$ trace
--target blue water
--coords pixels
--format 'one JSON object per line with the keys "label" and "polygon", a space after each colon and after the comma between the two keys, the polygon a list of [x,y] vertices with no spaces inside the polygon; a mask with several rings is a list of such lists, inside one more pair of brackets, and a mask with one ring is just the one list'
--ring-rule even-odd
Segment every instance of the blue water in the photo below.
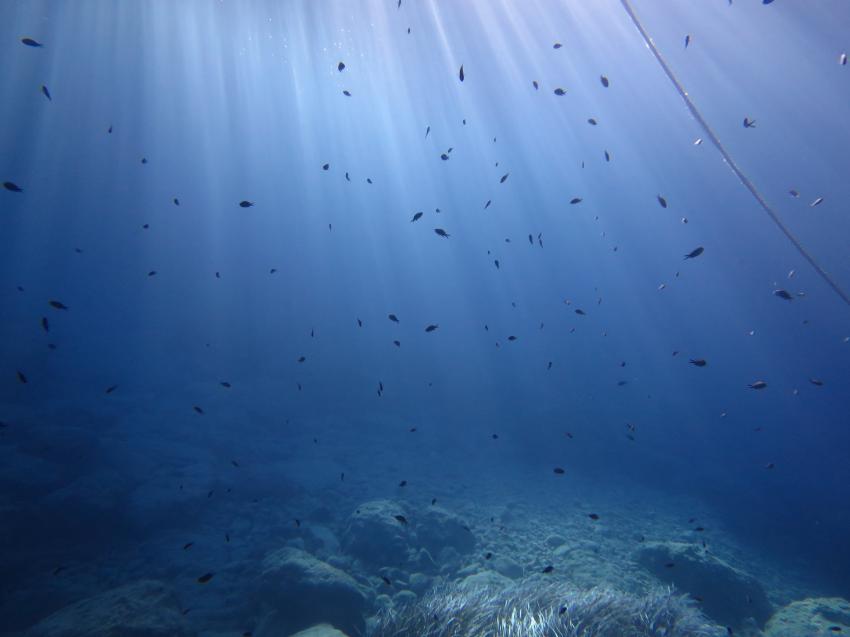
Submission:
{"label": "blue water", "polygon": [[[662,506],[684,496],[716,512],[717,525],[754,560],[795,572],[795,585],[813,595],[850,596],[850,429],[850,310],[782,235],[710,144],[616,0],[515,2],[396,0],[65,2],[7,0],[0,8],[0,177],[24,192],[0,191],[0,609],[9,635],[116,580],[132,579],[174,558],[152,550],[131,560],[135,546],[212,525],[210,509],[228,488],[236,495],[226,514],[261,526],[267,510],[301,493],[345,516],[367,495],[401,496],[396,485],[404,477],[421,500],[439,491],[474,503],[484,492],[534,495],[551,487],[553,466],[566,468],[564,480],[594,486],[599,510],[606,496],[648,489]],[[847,150],[850,139],[850,65],[841,66],[850,14],[845,1],[632,2],[654,41],[728,151],[797,238],[840,286],[850,287]],[[95,565],[83,583],[55,583],[85,563]],[[222,544],[205,561],[222,570],[232,556]]]}

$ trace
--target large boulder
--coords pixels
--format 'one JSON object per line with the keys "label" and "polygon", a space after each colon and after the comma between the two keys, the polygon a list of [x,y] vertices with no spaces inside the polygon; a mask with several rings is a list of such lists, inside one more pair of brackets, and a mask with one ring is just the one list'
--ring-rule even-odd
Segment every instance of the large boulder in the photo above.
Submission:
{"label": "large boulder", "polygon": [[367,598],[360,586],[350,575],[328,564],[297,548],[287,547],[268,554],[262,562],[259,589],[260,600],[273,610],[266,618],[257,632],[259,637],[286,635],[323,623],[329,623],[350,634],[362,634],[364,627],[363,616],[367,607]]}
{"label": "large boulder", "polygon": [[421,513],[417,515],[413,521],[418,543],[433,555],[439,556],[444,549],[451,548],[461,555],[472,552],[475,547],[476,540],[468,524],[457,515],[437,506],[431,506]]}
{"label": "large boulder", "polygon": [[811,598],[794,602],[778,610],[768,622],[764,632],[765,637],[826,637],[830,635],[846,634],[850,632],[850,602],[841,598]]}
{"label": "large boulder", "polygon": [[327,624],[321,624],[299,632],[290,637],[348,637],[344,633]]}
{"label": "large boulder", "polygon": [[41,621],[30,629],[27,637],[195,637],[196,633],[188,628],[176,598],[172,591],[162,583],[150,580],[143,580],[87,598],[58,611]]}
{"label": "large boulder", "polygon": [[662,581],[668,583],[702,601],[700,607],[706,615],[725,625],[737,627],[744,626],[749,618],[753,618],[760,627],[771,617],[772,608],[760,583],[752,576],[701,549],[696,545],[679,542],[648,542],[636,554],[637,562]]}
{"label": "large boulder", "polygon": [[[360,560],[371,565],[399,567],[405,564],[410,557],[410,549],[415,541],[415,533],[409,521],[409,515],[406,509],[398,503],[387,500],[377,500],[362,504],[350,516],[342,538],[342,546],[345,551]],[[400,521],[399,516],[405,521]]]}

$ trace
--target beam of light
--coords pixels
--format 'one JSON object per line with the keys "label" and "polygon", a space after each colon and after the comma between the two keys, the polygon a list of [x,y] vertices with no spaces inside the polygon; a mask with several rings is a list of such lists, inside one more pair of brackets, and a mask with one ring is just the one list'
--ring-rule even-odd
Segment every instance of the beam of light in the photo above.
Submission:
{"label": "beam of light", "polygon": [[782,221],[778,215],[760,193],[752,182],[743,172],[723,145],[718,137],[701,114],[685,89],[663,57],[635,12],[629,0],[620,0],[623,7],[643,39],[647,47],[651,52],[685,103],[692,116],[696,119],[706,135],[718,150],[726,163],[735,175],[751,194],[773,222],[817,273],[827,284],[846,304],[850,307],[850,297],[832,277],[822,267]]}

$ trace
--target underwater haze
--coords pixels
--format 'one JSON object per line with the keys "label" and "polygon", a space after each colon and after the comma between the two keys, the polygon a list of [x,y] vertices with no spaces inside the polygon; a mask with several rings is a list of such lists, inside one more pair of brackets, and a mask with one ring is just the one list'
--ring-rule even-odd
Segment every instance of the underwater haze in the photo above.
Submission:
{"label": "underwater haze", "polygon": [[[0,636],[287,637],[313,627],[309,635],[530,635],[546,621],[550,635],[815,636],[850,632],[850,203],[850,30],[850,6],[843,0],[143,0],[4,0],[0,6],[0,583]],[[496,615],[513,605],[548,615]]]}

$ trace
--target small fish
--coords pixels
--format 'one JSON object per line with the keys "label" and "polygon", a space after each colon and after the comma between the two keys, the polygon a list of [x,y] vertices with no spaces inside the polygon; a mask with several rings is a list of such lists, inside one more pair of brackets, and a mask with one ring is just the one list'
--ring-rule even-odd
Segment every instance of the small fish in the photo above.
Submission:
{"label": "small fish", "polygon": [[214,573],[207,573],[197,578],[197,582],[201,584],[205,584],[209,582],[214,576]]}
{"label": "small fish", "polygon": [[823,386],[824,382],[820,379],[814,377],[809,379],[810,383],[816,386]]}
{"label": "small fish", "polygon": [[574,311],[576,315],[585,316],[586,314],[586,312],[581,309],[575,309]]}
{"label": "small fish", "polygon": [[297,362],[302,363],[306,361],[306,357],[302,355],[297,360]]}
{"label": "small fish", "polygon": [[584,200],[583,199],[579,197],[576,197],[572,199],[571,198],[570,203],[571,205],[575,205],[580,203]]}
{"label": "small fish", "polygon": [[408,522],[407,518],[403,515],[394,515],[394,519],[396,519],[399,523],[403,525],[407,525],[409,523]]}
{"label": "small fish", "polygon": [[388,319],[393,322],[398,323],[400,322],[398,318],[395,314],[388,314]]}
{"label": "small fish", "polygon": [[565,470],[561,467],[555,467],[553,470],[554,474],[559,475],[563,475],[565,474]]}
{"label": "small fish", "polygon": [[204,413],[204,410],[200,407],[196,405],[194,407],[193,405],[193,410],[197,413],[201,415],[205,414]]}
{"label": "small fish", "polygon": [[322,169],[325,171],[328,171],[329,169],[329,163],[326,163],[322,165]]}
{"label": "small fish", "polygon": [[809,206],[813,208],[819,205],[823,202],[824,198],[822,197],[818,197],[810,203]]}
{"label": "small fish", "polygon": [[491,552],[487,552],[484,557],[485,560],[489,560],[493,557],[493,553]]}
{"label": "small fish", "polygon": [[3,183],[5,189],[11,192],[20,193],[24,191],[16,184],[13,182],[7,181]]}
{"label": "small fish", "polygon": [[554,89],[554,94],[557,96],[564,96],[566,92],[565,89],[561,88],[558,88]]}
{"label": "small fish", "polygon": [[351,97],[351,95],[350,91],[346,90],[342,90],[343,94],[347,97]]}
{"label": "small fish", "polygon": [[775,468],[775,464],[771,462],[765,465],[765,469],[771,470]]}
{"label": "small fish", "polygon": [[50,93],[46,85],[42,85],[41,87],[41,91],[49,101],[53,101]]}
{"label": "small fish", "polygon": [[663,208],[667,209],[668,205],[666,198],[659,194],[658,196],[657,194],[657,199],[662,208]]}
{"label": "small fish", "polygon": [[532,84],[535,90],[539,90],[539,86],[537,81],[533,79]]}
{"label": "small fish", "polygon": [[231,460],[231,464],[236,468],[238,468],[240,467],[239,463],[235,460]]}
{"label": "small fish", "polygon": [[511,335],[507,337],[507,340],[512,341],[516,341],[517,339],[517,337],[513,335]]}
{"label": "small fish", "polygon": [[422,212],[416,212],[413,216],[410,221],[411,223],[417,221],[422,217],[424,213]]}
{"label": "small fish", "polygon": [[110,394],[114,392],[118,387],[118,385],[112,385],[108,387],[107,387],[105,391],[105,394]]}
{"label": "small fish", "polygon": [[28,380],[25,374],[19,370],[17,370],[16,373],[18,380],[21,384],[27,384]]}
{"label": "small fish", "polygon": [[178,198],[176,197],[174,197],[173,200],[172,200],[175,206],[180,206],[180,202]]}
{"label": "small fish", "polygon": [[603,87],[608,88],[609,86],[609,80],[605,75],[601,75],[603,76],[600,76],[600,81],[603,86]]}
{"label": "small fish", "polygon": [[459,79],[462,83],[464,81],[465,77],[463,63],[460,67],[459,72]]}
{"label": "small fish", "polygon": [[189,542],[185,544],[184,543],[183,550],[187,550],[193,546],[194,544],[194,542]]}
{"label": "small fish", "polygon": [[702,144],[703,143],[703,139],[701,138],[697,138],[693,143],[694,146],[697,146]]}
{"label": "small fish", "polygon": [[59,301],[54,300],[50,300],[49,305],[55,309],[59,310],[63,310],[67,311],[69,308],[61,302]]}
{"label": "small fish", "polygon": [[25,45],[31,47],[43,47],[43,45],[37,41],[31,38],[27,37],[22,37],[20,41]]}
{"label": "small fish", "polygon": [[759,390],[763,389],[767,387],[767,383],[766,382],[761,380],[757,380],[747,386],[751,389],[758,390]]}
{"label": "small fish", "polygon": [[491,206],[492,200],[489,200],[485,203],[484,208],[485,210]]}
{"label": "small fish", "polygon": [[597,126],[598,124],[597,120],[594,118],[590,118],[587,120],[588,124],[589,124],[593,126]]}
{"label": "small fish", "polygon": [[551,565],[547,565],[547,566],[543,568],[542,573],[545,574],[549,574],[553,572],[555,567]]}
{"label": "small fish", "polygon": [[500,184],[504,183],[508,178],[509,174],[510,173],[507,173],[501,177],[500,180]]}
{"label": "small fish", "polygon": [[41,321],[41,325],[45,333],[49,332],[49,323],[47,318],[46,317],[42,317]]}
{"label": "small fish", "polygon": [[707,361],[703,359],[690,359],[689,362],[690,363],[698,367],[703,367],[707,365]]}
{"label": "small fish", "polygon": [[675,566],[676,565],[672,562],[671,562],[664,564],[664,567],[667,568],[674,568]]}
{"label": "small fish", "polygon": [[752,120],[747,117],[745,117],[743,121],[743,127],[746,128],[754,128],[757,121],[753,120]]}
{"label": "small fish", "polygon": [[495,259],[494,262],[496,268],[499,269],[500,269],[500,263],[498,259]]}
{"label": "small fish", "polygon": [[243,208],[248,208],[254,206],[254,203],[250,201],[245,200],[241,200],[238,205]]}
{"label": "small fish", "polygon": [[695,258],[699,256],[704,253],[704,248],[701,246],[696,248],[684,256],[684,259],[691,259]]}
{"label": "small fish", "polygon": [[443,153],[441,155],[440,154],[441,160],[446,161],[449,159],[449,155],[447,153]]}
{"label": "small fish", "polygon": [[361,327],[362,329],[363,324],[361,319],[357,318],[356,320],[357,320],[358,327]]}
{"label": "small fish", "polygon": [[553,49],[560,49],[562,46],[562,44],[558,42],[557,42],[553,44]]}
{"label": "small fish", "polygon": [[425,136],[426,140],[429,134],[431,129],[430,124],[426,129],[426,130]]}
{"label": "small fish", "polygon": [[684,44],[684,48],[686,48],[687,49],[691,41],[691,37],[689,34],[685,36]]}
{"label": "small fish", "polygon": [[445,238],[449,238],[450,236],[444,229],[440,228],[435,228],[434,231],[437,235],[442,237]]}
{"label": "small fish", "polygon": [[345,176],[346,180],[350,182],[351,180],[348,172],[345,172]]}
{"label": "small fish", "polygon": [[400,347],[401,345],[400,341],[398,340],[393,340],[393,343],[396,347]]}
{"label": "small fish", "polygon": [[794,189],[790,189],[789,191],[789,195],[795,198],[799,198],[799,193],[798,191]]}
{"label": "small fish", "polygon": [[114,126],[110,125],[107,132],[110,134],[113,132],[113,127]]}
{"label": "small fish", "polygon": [[62,566],[58,566],[55,570],[54,568],[53,575],[55,576],[59,575],[62,571],[66,570],[66,567]]}
{"label": "small fish", "polygon": [[402,482],[401,480],[398,486],[400,487],[404,487],[407,486],[407,482],[406,480],[402,480]]}
{"label": "small fish", "polygon": [[610,162],[610,158],[611,158],[609,153],[606,149],[604,152],[605,161],[608,162]]}
{"label": "small fish", "polygon": [[337,68],[339,72],[342,72],[346,67],[345,63],[341,61],[338,64]]}
{"label": "small fish", "polygon": [[439,325],[437,324],[430,324],[426,326],[425,331],[426,332],[432,332],[438,329]]}
{"label": "small fish", "polygon": [[381,578],[386,585],[388,586],[392,586],[392,584],[390,580],[385,576],[382,575]]}
{"label": "small fish", "polygon": [[157,271],[153,270],[151,271],[149,271],[147,275],[149,277],[155,276],[157,273]]}
{"label": "small fish", "polygon": [[594,513],[591,513],[587,515],[590,519],[595,521],[600,519],[600,517],[598,514]]}
{"label": "small fish", "polygon": [[300,520],[296,518],[296,519],[293,520],[296,527],[296,528],[300,528],[301,524]]}
{"label": "small fish", "polygon": [[847,54],[845,53],[841,53],[843,54],[840,54],[838,59],[838,63],[843,66],[847,64]]}
{"label": "small fish", "polygon": [[789,301],[793,301],[793,296],[787,291],[783,289],[774,290],[773,294],[778,297],[785,300]]}

